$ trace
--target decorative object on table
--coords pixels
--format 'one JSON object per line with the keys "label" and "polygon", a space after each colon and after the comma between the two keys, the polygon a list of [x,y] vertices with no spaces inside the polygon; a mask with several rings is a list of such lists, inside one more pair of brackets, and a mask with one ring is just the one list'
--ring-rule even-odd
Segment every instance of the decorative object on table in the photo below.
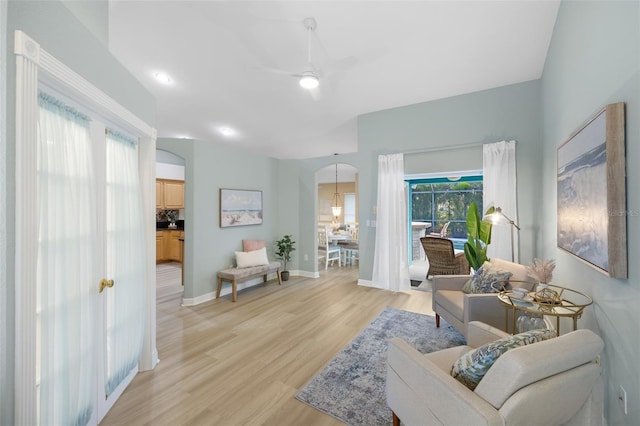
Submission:
{"label": "decorative object on table", "polygon": [[562,305],[562,299],[557,291],[551,289],[546,287],[535,292],[534,299],[541,304],[556,305]]}
{"label": "decorative object on table", "polygon": [[312,379],[295,395],[297,399],[349,425],[391,425],[392,414],[386,403],[386,366],[388,341],[396,336],[407,342],[421,353],[428,353],[455,346],[465,344],[465,338],[445,322],[441,328],[435,328],[434,317],[387,307],[378,316]]}
{"label": "decorative object on table", "polygon": [[250,190],[220,189],[219,195],[220,217],[220,228],[252,225],[259,225],[263,223],[263,214],[262,191]]}
{"label": "decorative object on table", "polygon": [[289,272],[287,268],[287,263],[291,261],[291,253],[296,250],[294,249],[295,241],[292,240],[291,235],[285,235],[284,237],[276,241],[276,249],[275,253],[279,259],[283,261],[283,269],[280,274],[283,281],[287,281],[289,278]]}
{"label": "decorative object on table", "polygon": [[555,261],[553,259],[545,261],[537,258],[534,258],[531,264],[526,267],[528,275],[536,279],[539,283],[537,289],[539,291],[547,287],[547,285],[551,282],[552,278],[553,272],[556,266]]}
{"label": "decorative object on table", "polygon": [[491,220],[493,224],[499,223],[501,221],[505,221],[509,223],[510,227],[511,255],[511,261],[515,263],[515,251],[514,228],[520,231],[520,227],[510,218],[504,214],[501,207],[496,207],[492,213],[487,212],[487,216]]}
{"label": "decorative object on table", "polygon": [[[469,206],[466,223],[468,235],[468,240],[464,245],[464,250],[465,256],[470,265],[474,270],[478,270],[486,261],[490,260],[487,256],[487,248],[491,241],[491,236],[492,224],[489,220],[483,219],[481,221],[478,207],[474,201]],[[486,212],[485,216],[492,214],[495,209],[491,206]]]}
{"label": "decorative object on table", "polygon": [[175,210],[168,210],[167,212],[167,216],[170,222],[171,223],[167,226],[170,228],[176,228],[177,226],[175,222],[177,218],[177,211]]}
{"label": "decorative object on table", "polygon": [[625,149],[625,104],[621,102],[609,105],[599,113],[558,148],[557,196],[558,200],[557,241],[558,247],[576,256],[605,274],[614,278],[627,278],[626,192]]}

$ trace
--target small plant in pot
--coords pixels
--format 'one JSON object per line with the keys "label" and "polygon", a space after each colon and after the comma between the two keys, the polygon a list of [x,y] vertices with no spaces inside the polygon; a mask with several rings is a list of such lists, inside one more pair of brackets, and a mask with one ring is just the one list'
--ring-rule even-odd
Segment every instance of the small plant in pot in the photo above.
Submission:
{"label": "small plant in pot", "polygon": [[276,241],[276,249],[275,253],[279,259],[283,261],[283,269],[280,274],[283,281],[287,281],[289,278],[289,272],[287,269],[287,263],[291,261],[291,253],[296,250],[294,247],[295,241],[292,240],[290,235],[285,235],[284,237]]}

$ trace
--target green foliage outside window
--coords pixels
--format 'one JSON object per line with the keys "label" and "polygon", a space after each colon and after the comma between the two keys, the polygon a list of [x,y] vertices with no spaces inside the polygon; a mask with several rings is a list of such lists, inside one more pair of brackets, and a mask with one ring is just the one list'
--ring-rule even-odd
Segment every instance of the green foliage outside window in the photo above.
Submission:
{"label": "green foliage outside window", "polygon": [[412,221],[431,222],[433,225],[431,231],[439,231],[446,222],[450,222],[448,237],[467,239],[466,219],[469,206],[474,202],[482,207],[482,195],[483,188],[482,181],[459,181],[457,182],[411,183],[411,203]]}

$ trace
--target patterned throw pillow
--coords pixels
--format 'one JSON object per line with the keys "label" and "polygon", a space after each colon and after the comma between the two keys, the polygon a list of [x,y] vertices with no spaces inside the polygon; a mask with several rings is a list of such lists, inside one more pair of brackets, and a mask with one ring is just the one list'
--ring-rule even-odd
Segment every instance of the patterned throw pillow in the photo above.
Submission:
{"label": "patterned throw pillow", "polygon": [[450,375],[473,391],[489,369],[498,358],[504,353],[511,349],[549,339],[556,336],[555,330],[546,329],[537,329],[506,337],[484,345],[469,352],[460,357],[453,365],[451,371]]}
{"label": "patterned throw pillow", "polygon": [[468,294],[491,293],[497,290],[493,288],[493,284],[497,281],[503,281],[508,280],[512,277],[512,272],[505,271],[497,268],[488,262],[485,262],[481,268],[466,282],[462,289],[463,292]]}

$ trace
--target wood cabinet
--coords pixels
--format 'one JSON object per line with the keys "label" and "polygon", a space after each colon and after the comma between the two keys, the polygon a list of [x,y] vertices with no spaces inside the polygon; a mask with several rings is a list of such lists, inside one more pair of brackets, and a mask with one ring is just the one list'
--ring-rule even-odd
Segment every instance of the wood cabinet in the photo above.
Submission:
{"label": "wood cabinet", "polygon": [[156,182],[156,209],[184,209],[184,181],[157,179]]}
{"label": "wood cabinet", "polygon": [[156,208],[158,209],[162,209],[164,204],[163,199],[164,194],[163,185],[162,181],[158,180],[156,180]]}
{"label": "wood cabinet", "polygon": [[173,261],[182,262],[182,250],[180,238],[184,238],[184,231],[178,230],[157,230],[156,235],[156,261],[157,263],[165,261]]}
{"label": "wood cabinet", "polygon": [[166,246],[166,231],[156,231],[156,263],[166,260],[165,248]]}
{"label": "wood cabinet", "polygon": [[167,248],[167,256],[169,260],[181,262],[181,250],[179,238],[181,237],[182,231],[168,231]]}

